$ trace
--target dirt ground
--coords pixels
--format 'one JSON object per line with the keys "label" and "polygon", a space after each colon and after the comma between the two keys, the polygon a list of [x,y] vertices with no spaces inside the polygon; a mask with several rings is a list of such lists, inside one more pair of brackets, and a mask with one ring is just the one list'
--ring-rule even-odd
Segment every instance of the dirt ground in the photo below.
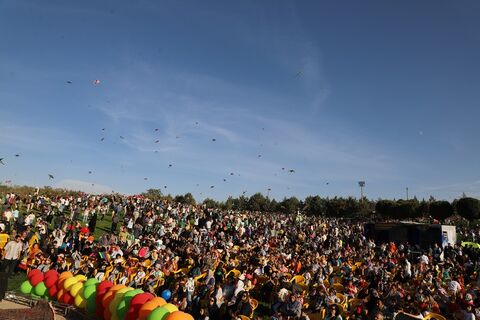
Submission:
{"label": "dirt ground", "polygon": [[[20,304],[14,303],[10,301],[4,300],[3,299],[0,303],[0,310],[15,309],[27,309],[30,307]],[[65,320],[66,318],[61,315],[55,314],[55,320]]]}

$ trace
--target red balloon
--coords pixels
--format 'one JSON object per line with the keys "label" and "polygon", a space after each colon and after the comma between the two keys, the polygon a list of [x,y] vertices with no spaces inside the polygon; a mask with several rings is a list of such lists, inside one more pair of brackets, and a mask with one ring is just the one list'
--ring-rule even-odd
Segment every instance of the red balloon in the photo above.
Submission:
{"label": "red balloon", "polygon": [[42,273],[41,272],[34,275],[29,279],[30,283],[32,286],[36,286],[36,285],[44,280],[44,277]]}
{"label": "red balloon", "polygon": [[66,304],[71,304],[69,305],[73,304],[74,300],[74,298],[70,295],[71,294],[67,292],[66,291],[62,297],[62,302]]}
{"label": "red balloon", "polygon": [[29,280],[34,276],[40,274],[42,274],[41,270],[37,269],[34,269],[30,270],[27,276],[27,277]]}
{"label": "red balloon", "polygon": [[96,307],[97,305],[96,311],[96,315],[101,319],[103,319],[104,311],[103,305],[102,304],[103,298],[108,291],[114,284],[110,281],[103,281],[97,286],[96,293]]}
{"label": "red balloon", "polygon": [[59,274],[56,270],[52,269],[50,270],[49,270],[44,274],[44,278],[47,279],[53,277],[53,278],[58,279],[59,278]]}
{"label": "red balloon", "polygon": [[57,296],[58,290],[56,286],[53,286],[48,289],[49,296],[55,299]]}
{"label": "red balloon", "polygon": [[135,320],[138,318],[138,314],[141,307],[144,304],[155,297],[155,296],[150,293],[142,293],[133,297],[130,303],[130,305],[125,317],[125,320]]}
{"label": "red balloon", "polygon": [[55,276],[51,276],[47,278],[45,278],[44,283],[45,281],[45,285],[47,288],[56,287],[56,284],[58,280],[58,278],[53,277]]}

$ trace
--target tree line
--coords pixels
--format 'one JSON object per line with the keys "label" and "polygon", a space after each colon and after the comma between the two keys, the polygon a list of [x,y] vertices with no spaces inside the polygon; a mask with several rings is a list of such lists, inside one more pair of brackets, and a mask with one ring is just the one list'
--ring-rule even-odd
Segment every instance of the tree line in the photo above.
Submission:
{"label": "tree line", "polygon": [[[230,196],[224,201],[219,201],[207,198],[201,203],[207,208],[228,210],[253,211],[258,211],[274,213],[279,212],[291,214],[299,211],[311,215],[334,217],[347,217],[370,216],[374,214],[387,218],[400,219],[411,219],[430,216],[440,221],[456,214],[469,220],[480,219],[480,200],[464,196],[451,202],[431,198],[427,200],[414,198],[409,200],[383,200],[359,199],[351,197],[343,197],[323,198],[317,195],[313,196],[308,196],[303,200],[293,197],[286,197],[279,201],[259,193],[255,193],[249,197],[244,195],[237,197]],[[165,200],[190,205],[198,204],[196,200],[191,193],[180,195],[163,194],[161,189],[149,189],[140,195],[153,200]],[[39,195],[52,196],[78,195],[82,192],[63,189],[56,189],[49,187],[44,187],[39,190]],[[12,192],[25,195],[35,193],[37,188],[26,186],[10,186],[0,185],[0,193]]]}
{"label": "tree line", "polygon": [[[427,200],[414,198],[410,200],[381,200],[359,199],[351,197],[343,197],[323,198],[319,196],[307,196],[303,201],[295,197],[284,198],[280,201],[265,196],[261,193],[256,193],[249,197],[242,195],[238,197],[229,197],[224,201],[218,201],[207,197],[202,203],[207,208],[229,210],[243,210],[268,212],[272,213],[279,212],[292,214],[300,211],[310,215],[334,217],[341,217],[370,216],[374,214],[387,218],[398,219],[411,219],[431,216],[440,221],[457,214],[469,220],[480,219],[480,200],[464,196],[451,202],[443,200],[437,200],[432,197]],[[142,195],[154,199],[164,199],[190,205],[197,204],[192,194],[178,195],[174,197],[170,195],[163,195],[159,189],[150,189]]]}

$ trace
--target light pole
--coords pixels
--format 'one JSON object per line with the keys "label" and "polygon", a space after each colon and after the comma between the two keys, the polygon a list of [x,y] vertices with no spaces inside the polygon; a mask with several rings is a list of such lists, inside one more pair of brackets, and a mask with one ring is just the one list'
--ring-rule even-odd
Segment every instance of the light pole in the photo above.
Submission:
{"label": "light pole", "polygon": [[363,201],[364,194],[363,193],[363,189],[365,185],[365,181],[359,181],[358,184],[360,188],[361,194],[360,202],[361,201]]}
{"label": "light pole", "polygon": [[409,189],[410,188],[406,187],[406,200],[409,200]]}
{"label": "light pole", "polygon": [[269,193],[271,190],[271,188],[268,188],[267,191],[267,199],[269,197]]}

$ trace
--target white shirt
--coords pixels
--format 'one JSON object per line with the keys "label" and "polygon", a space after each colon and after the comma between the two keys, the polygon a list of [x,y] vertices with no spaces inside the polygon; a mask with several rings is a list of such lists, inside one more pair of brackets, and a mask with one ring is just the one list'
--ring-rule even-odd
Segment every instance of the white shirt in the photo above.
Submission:
{"label": "white shirt", "polygon": [[21,242],[17,242],[13,240],[7,243],[5,247],[5,259],[10,260],[14,260],[19,259],[23,248],[23,243]]}

